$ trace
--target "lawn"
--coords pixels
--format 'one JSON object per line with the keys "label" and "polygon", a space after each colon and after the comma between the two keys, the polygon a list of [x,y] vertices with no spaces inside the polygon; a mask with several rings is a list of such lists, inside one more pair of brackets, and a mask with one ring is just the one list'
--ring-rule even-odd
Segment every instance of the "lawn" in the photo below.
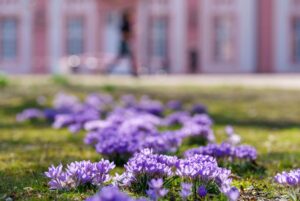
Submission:
{"label": "lawn", "polygon": [[[259,153],[256,170],[237,171],[234,185],[240,189],[242,195],[241,200],[254,200],[259,197],[263,200],[274,200],[286,197],[289,191],[273,183],[272,177],[278,172],[300,167],[300,91],[268,89],[257,89],[229,87],[170,87],[147,87],[103,85],[99,86],[82,86],[69,84],[62,82],[50,82],[39,85],[22,86],[16,83],[0,89],[0,200],[83,200],[87,197],[94,194],[94,191],[75,191],[65,192],[48,190],[47,181],[43,174],[51,164],[67,163],[78,160],[88,160],[97,161],[102,157],[92,148],[83,143],[84,132],[74,135],[69,133],[68,129],[55,130],[47,123],[42,121],[30,123],[16,123],[15,116],[25,108],[37,106],[36,98],[41,95],[47,96],[49,103],[55,93],[63,91],[83,97],[90,92],[102,92],[109,93],[116,97],[129,93],[139,96],[146,94],[163,101],[171,99],[180,99],[187,106],[193,103],[203,103],[208,107],[210,116],[214,119],[214,130],[219,143],[225,138],[224,127],[229,124],[234,126],[236,130],[242,137],[243,142],[256,147]],[[187,149],[189,145],[185,144],[180,148],[181,152]],[[119,167],[116,171],[123,171]]]}

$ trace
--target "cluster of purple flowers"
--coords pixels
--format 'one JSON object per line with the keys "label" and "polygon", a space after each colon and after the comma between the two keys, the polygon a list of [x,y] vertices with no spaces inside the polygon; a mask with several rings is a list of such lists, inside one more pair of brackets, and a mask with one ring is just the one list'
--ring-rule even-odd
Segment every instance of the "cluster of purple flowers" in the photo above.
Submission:
{"label": "cluster of purple flowers", "polygon": [[[132,188],[135,187],[146,186],[151,179],[158,178],[170,179],[174,176],[179,176],[184,181],[189,181],[194,184],[197,183],[208,184],[212,182],[219,187],[220,191],[229,197],[231,196],[232,189],[231,185],[230,170],[225,169],[218,166],[216,159],[210,156],[204,155],[197,155],[184,159],[179,159],[174,156],[169,156],[157,154],[153,154],[152,150],[148,149],[145,149],[140,152],[135,154],[128,162],[125,166],[125,172],[121,175],[117,175],[114,179],[114,183],[119,186]],[[188,185],[184,185],[181,194],[184,197],[188,197],[190,193],[189,190]],[[160,180],[152,182],[161,184],[156,187],[161,190],[166,193],[166,189],[162,190],[162,185]],[[150,191],[156,195],[158,195],[158,189],[154,192]],[[154,186],[151,181],[149,187]],[[238,200],[237,199],[230,199],[232,200]]]}
{"label": "cluster of purple flowers", "polygon": [[112,97],[108,95],[104,94],[92,94],[88,95],[83,103],[79,102],[75,97],[69,95],[59,94],[55,99],[53,104],[56,111],[54,118],[53,127],[58,129],[59,128],[68,127],[70,132],[75,133],[79,131],[84,127],[85,123],[96,120],[99,120],[101,117],[101,113],[105,111],[113,101]]}
{"label": "cluster of purple flowers", "polygon": [[100,192],[93,196],[85,200],[88,201],[145,201],[147,200],[143,198],[137,199],[133,198],[126,194],[122,192],[116,187],[110,186],[106,186],[108,187],[103,187]]}
{"label": "cluster of purple flowers", "polygon": [[282,185],[294,187],[300,187],[300,169],[294,169],[296,170],[292,170],[288,172],[286,172],[278,173],[274,178],[276,182]]}
{"label": "cluster of purple flowers", "polygon": [[198,148],[195,148],[188,150],[184,153],[185,157],[188,157],[193,156],[199,154],[212,156],[216,158],[223,158],[232,160],[234,159],[245,160],[249,160],[251,161],[256,160],[257,156],[257,152],[255,148],[251,146],[247,145],[244,145],[234,146],[228,143],[223,143],[221,144],[208,144],[207,146],[203,146]]}
{"label": "cluster of purple flowers", "polygon": [[[193,117],[188,113],[182,112],[182,103],[177,100],[170,101],[165,105],[160,101],[151,99],[145,95],[138,101],[133,95],[123,95],[119,101],[115,101],[110,95],[93,93],[87,96],[83,102],[82,102],[75,96],[63,93],[58,93],[55,97],[51,108],[47,108],[43,110],[35,109],[33,108],[24,110],[23,112],[17,115],[18,121],[25,121],[29,119],[45,118],[52,122],[54,128],[60,128],[67,127],[73,133],[80,131],[86,123],[101,119],[101,117],[105,117],[105,121],[111,121],[117,126],[124,122],[128,122],[126,118],[130,112],[130,122],[138,120],[141,116],[152,116],[151,118],[156,118],[156,122],[155,125],[145,123],[149,118],[139,120],[140,124],[145,124],[153,127],[152,132],[156,135],[161,133],[154,132],[157,127],[166,125],[171,126],[177,123],[183,125],[180,130],[180,134],[176,134],[179,142],[183,137],[196,136],[201,136],[209,140],[213,140],[214,136],[211,127],[212,122],[206,113],[206,110],[200,111],[199,108],[199,104],[194,106],[199,109],[196,111],[192,111],[193,114],[198,114]],[[168,109],[179,112],[163,117],[165,112]],[[130,129],[131,123],[127,123],[127,126],[122,127],[135,135],[136,133]],[[204,106],[200,105],[200,109]],[[107,111],[110,114],[106,115]]]}
{"label": "cluster of purple flowers", "polygon": [[[112,158],[115,156],[129,156],[138,151],[144,148],[151,148],[160,153],[175,152],[181,144],[183,139],[194,136],[203,138],[208,141],[214,141],[214,135],[211,128],[212,122],[208,115],[203,112],[194,112],[198,115],[192,116],[188,113],[180,112],[182,105],[180,101],[174,100],[167,103],[166,106],[159,101],[151,99],[145,95],[138,101],[133,95],[128,95],[122,96],[119,102],[114,100],[111,96],[104,94],[89,94],[82,103],[77,97],[63,93],[58,93],[55,97],[53,103],[52,108],[48,108],[43,111],[36,109],[27,109],[17,116],[18,121],[24,121],[28,119],[45,118],[52,122],[53,128],[57,129],[67,127],[70,132],[74,133],[78,132],[85,127],[88,132],[85,139],[85,143],[94,146],[97,152]],[[179,112],[163,117],[164,113],[167,109]],[[169,128],[178,123],[182,125],[179,129],[175,130]],[[159,128],[163,126],[167,126],[162,133]]]}
{"label": "cluster of purple flowers", "polygon": [[[212,122],[210,118],[206,115],[198,115],[191,117],[186,115],[186,120],[183,124],[183,127],[177,130],[159,131],[159,127],[167,121],[147,112],[141,112],[131,108],[130,109],[118,108],[110,113],[105,120],[92,121],[85,124],[85,128],[89,131],[84,140],[86,144],[95,146],[97,152],[107,156],[132,154],[144,148],[151,148],[157,152],[162,153],[171,152],[175,152],[181,144],[183,139],[194,136],[202,137],[211,141],[214,140],[214,135],[211,128]],[[165,119],[169,119],[168,115]]]}
{"label": "cluster of purple flowers", "polygon": [[72,113],[60,114],[59,114],[55,116],[55,120],[52,127],[58,129],[64,127],[68,127],[69,131],[73,133],[75,133],[81,130],[86,122],[99,119],[100,113],[96,110],[91,108],[89,109],[84,108],[86,109],[81,109],[78,111]]}
{"label": "cluster of purple flowers", "polygon": [[64,189],[67,190],[77,188],[77,187],[90,184],[95,186],[99,186],[110,180],[111,178],[109,174],[111,170],[115,167],[114,163],[111,163],[107,160],[101,160],[101,161],[94,163],[87,161],[73,162],[67,165],[64,171],[62,163],[56,167],[53,165],[49,168],[47,172],[45,172],[45,176],[50,179],[49,185],[50,189],[56,189],[60,190]]}
{"label": "cluster of purple flowers", "polygon": [[114,100],[110,95],[96,94],[91,94],[81,101],[74,96],[60,93],[55,97],[52,108],[43,110],[29,109],[18,115],[20,122],[28,119],[45,118],[51,121],[54,128],[68,128],[73,134],[84,128],[87,132],[84,140],[86,144],[94,146],[97,152],[110,158],[122,156],[131,157],[124,166],[125,172],[112,178],[109,173],[116,166],[103,158],[100,162],[93,163],[89,161],[74,162],[67,165],[65,169],[60,165],[56,167],[52,165],[44,175],[50,179],[49,185],[50,189],[67,190],[83,186],[92,186],[103,187],[100,192],[87,201],[108,200],[125,200],[132,201],[136,200],[123,193],[116,187],[104,187],[103,186],[111,181],[113,185],[135,192],[147,194],[151,200],[157,200],[168,195],[169,191],[164,185],[164,181],[172,185],[172,179],[180,179],[182,188],[176,190],[183,199],[189,199],[189,196],[204,197],[208,194],[208,186],[212,184],[218,187],[219,191],[233,201],[237,200],[239,196],[239,191],[231,185],[231,171],[218,166],[216,158],[223,158],[256,160],[256,150],[252,147],[244,145],[236,146],[240,140],[231,127],[227,128],[229,138],[228,142],[220,145],[212,144],[195,149],[188,150],[185,154],[186,158],[182,159],[175,156],[163,155],[167,153],[175,153],[186,138],[200,138],[212,143],[216,140],[212,128],[213,122],[207,113],[206,107],[200,104],[196,105],[188,112],[184,111],[182,103],[176,100],[169,101],[165,106],[162,102],[144,96],[139,100],[130,95],[123,96],[120,100]]}
{"label": "cluster of purple flowers", "polygon": [[174,126],[179,125],[180,127],[181,128],[177,131],[180,132],[181,137],[184,138],[193,136],[202,137],[207,140],[210,141],[214,141],[215,137],[211,128],[213,122],[210,117],[206,114],[197,114],[193,116],[186,112],[180,111],[171,114],[162,119],[162,125],[170,126]]}
{"label": "cluster of purple flowers", "polygon": [[178,161],[178,158],[174,156],[169,156],[157,154],[153,154],[152,149],[145,149],[138,153],[135,153],[133,157],[129,159],[129,160],[125,166],[125,172],[121,175],[117,175],[114,179],[116,184],[122,186],[129,186],[133,184],[131,183],[138,182],[137,178],[147,175],[148,178],[162,178],[174,176],[175,174],[173,169]]}
{"label": "cluster of purple flowers", "polygon": [[209,142],[213,142],[215,141],[215,137],[213,131],[211,127],[213,123],[213,122],[210,117],[206,114],[197,114],[193,116],[192,116],[184,122],[182,128],[179,130],[182,136],[182,138],[193,137],[197,137],[202,138],[208,141]]}
{"label": "cluster of purple flowers", "polygon": [[84,140],[86,144],[95,146],[97,152],[108,156],[132,154],[141,149],[148,147],[152,148],[159,152],[169,152],[174,151],[181,145],[181,138],[178,136],[177,131],[158,132],[157,125],[161,122],[159,118],[151,114],[143,113],[139,113],[133,110],[123,109],[121,115],[116,111],[108,116],[106,120],[93,121],[86,124],[85,128],[89,131]]}
{"label": "cluster of purple flowers", "polygon": [[71,132],[73,133],[77,132],[83,128],[83,126],[86,122],[99,119],[102,111],[103,111],[107,108],[109,104],[112,104],[112,100],[111,96],[103,94],[91,94],[87,96],[84,102],[81,102],[74,96],[63,93],[58,93],[55,97],[51,108],[47,108],[43,110],[33,108],[27,109],[17,115],[17,121],[24,121],[32,119],[46,119],[53,122],[53,127],[56,128],[68,127]]}
{"label": "cluster of purple flowers", "polygon": [[[183,180],[192,181],[192,183],[201,183],[208,184],[211,182],[215,183],[219,188],[219,190],[227,196],[231,198],[231,193],[232,189],[231,184],[232,181],[230,177],[231,171],[224,168],[219,167],[216,160],[213,157],[205,155],[195,155],[185,159],[180,159],[176,165],[176,175],[180,176]],[[204,192],[203,188],[200,192]],[[235,198],[230,200],[236,200]]]}

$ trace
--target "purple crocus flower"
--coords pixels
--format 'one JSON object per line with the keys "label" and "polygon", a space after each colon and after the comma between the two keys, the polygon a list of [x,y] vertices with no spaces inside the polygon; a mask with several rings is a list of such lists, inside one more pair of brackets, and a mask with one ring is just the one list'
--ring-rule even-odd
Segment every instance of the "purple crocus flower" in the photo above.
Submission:
{"label": "purple crocus flower", "polygon": [[182,109],[182,102],[178,100],[172,100],[168,102],[166,106],[167,106],[167,108],[172,110],[177,111]]}
{"label": "purple crocus flower", "polygon": [[300,187],[300,169],[294,169],[296,170],[292,170],[288,172],[286,172],[278,173],[274,178],[276,183],[287,186],[296,187]]}
{"label": "purple crocus flower", "polygon": [[192,106],[191,113],[196,114],[206,114],[207,112],[207,110],[206,106],[205,106],[202,104],[196,104]]}
{"label": "purple crocus flower", "polygon": [[149,183],[149,187],[153,189],[161,189],[163,186],[163,179],[159,178],[160,179],[152,179]]}
{"label": "purple crocus flower", "polygon": [[163,119],[163,124],[167,126],[178,125],[182,125],[187,122],[191,120],[191,118],[187,112],[175,112],[167,116]]}
{"label": "purple crocus flower", "polygon": [[121,104],[125,106],[127,108],[134,107],[137,103],[137,101],[134,95],[130,94],[126,94],[128,95],[123,95],[121,98]]}
{"label": "purple crocus flower", "polygon": [[181,185],[181,189],[180,194],[182,199],[185,200],[192,194],[192,184],[190,183],[186,183],[182,182]]}
{"label": "purple crocus flower", "polygon": [[212,142],[216,139],[215,138],[213,131],[211,127],[213,123],[212,119],[206,114],[198,114],[194,116],[189,118],[183,122],[182,128],[180,130],[181,133],[183,138],[191,137],[198,136],[196,137],[201,137],[205,139],[207,139],[207,141]]}
{"label": "purple crocus flower", "polygon": [[63,167],[61,163],[60,165],[56,167],[53,164],[50,168],[49,166],[48,172],[45,172],[45,176],[51,179],[49,183],[50,189],[63,189],[65,188],[67,184],[65,183],[66,179],[66,175],[62,170]]}
{"label": "purple crocus flower", "polygon": [[240,195],[240,194],[239,190],[235,187],[233,187],[227,192],[227,196],[229,200],[230,201],[237,201]]}
{"label": "purple crocus flower", "polygon": [[197,191],[197,194],[201,197],[205,197],[207,195],[207,191],[205,187],[206,186],[200,186]]}
{"label": "purple crocus flower", "polygon": [[240,135],[236,134],[233,127],[229,125],[227,127],[226,125],[225,131],[228,137],[228,139],[226,141],[231,144],[233,145],[237,145],[240,144],[241,140],[241,139]]}
{"label": "purple crocus flower", "polygon": [[22,113],[17,114],[16,119],[19,122],[23,122],[29,120],[39,119],[43,119],[45,117],[43,111],[35,108],[28,108],[30,109],[26,109],[21,112]]}
{"label": "purple crocus flower", "polygon": [[167,189],[163,188],[163,179],[159,178],[160,179],[153,179],[149,182],[148,186],[149,184],[149,190],[147,190],[147,194],[150,198],[152,200],[157,201],[158,199],[163,197],[167,195],[168,191]]}
{"label": "purple crocus flower", "polygon": [[255,148],[251,146],[247,145],[242,145],[235,147],[233,155],[236,158],[241,159],[252,160],[256,160],[257,156],[257,152]]}
{"label": "purple crocus flower", "polygon": [[133,198],[126,194],[122,192],[116,187],[109,186],[107,187],[103,187],[100,192],[93,196],[85,200],[88,201],[145,201],[147,200],[143,198],[137,199]]}
{"label": "purple crocus flower", "polygon": [[39,105],[44,106],[47,100],[48,99],[44,96],[41,96],[37,97],[36,101]]}
{"label": "purple crocus flower", "polygon": [[72,95],[66,94],[62,92],[59,93],[55,95],[53,102],[53,108],[58,110],[62,110],[75,111],[79,106],[80,108],[80,103],[77,97],[76,97]]}
{"label": "purple crocus flower", "polygon": [[164,109],[163,104],[159,101],[150,99],[149,97],[144,96],[140,101],[136,107],[137,110],[139,111],[146,112],[150,114],[152,114],[156,116],[162,116]]}
{"label": "purple crocus flower", "polygon": [[231,135],[235,134],[234,129],[231,125],[227,125],[225,128],[225,133],[226,131],[227,136],[231,136]]}
{"label": "purple crocus flower", "polygon": [[66,114],[59,114],[55,116],[55,120],[53,124],[53,127],[57,129],[60,128],[64,127],[68,127],[70,131],[70,132],[75,133],[81,130],[84,126],[86,122],[91,121],[97,120],[100,118],[100,114],[98,111],[91,108],[81,108],[80,110],[72,113]]}
{"label": "purple crocus flower", "polygon": [[113,104],[113,99],[110,95],[106,94],[105,94],[91,93],[93,94],[89,94],[85,99],[84,104],[90,107],[98,110],[102,110],[106,108],[108,105]]}

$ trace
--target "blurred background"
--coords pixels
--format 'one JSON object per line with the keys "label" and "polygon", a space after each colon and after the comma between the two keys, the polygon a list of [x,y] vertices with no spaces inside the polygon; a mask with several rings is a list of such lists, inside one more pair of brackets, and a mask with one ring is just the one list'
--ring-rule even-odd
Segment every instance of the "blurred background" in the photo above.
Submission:
{"label": "blurred background", "polygon": [[300,72],[300,0],[0,0],[0,72],[10,74],[118,74],[170,74],[223,73],[269,73]]}

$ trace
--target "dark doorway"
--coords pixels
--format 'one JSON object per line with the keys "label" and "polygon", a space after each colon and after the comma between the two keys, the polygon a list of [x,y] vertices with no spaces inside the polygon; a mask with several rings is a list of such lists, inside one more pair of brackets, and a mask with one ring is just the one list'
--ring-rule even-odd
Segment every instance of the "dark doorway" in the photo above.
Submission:
{"label": "dark doorway", "polygon": [[190,50],[189,55],[189,72],[192,73],[197,73],[198,69],[199,59],[198,51],[196,50]]}

